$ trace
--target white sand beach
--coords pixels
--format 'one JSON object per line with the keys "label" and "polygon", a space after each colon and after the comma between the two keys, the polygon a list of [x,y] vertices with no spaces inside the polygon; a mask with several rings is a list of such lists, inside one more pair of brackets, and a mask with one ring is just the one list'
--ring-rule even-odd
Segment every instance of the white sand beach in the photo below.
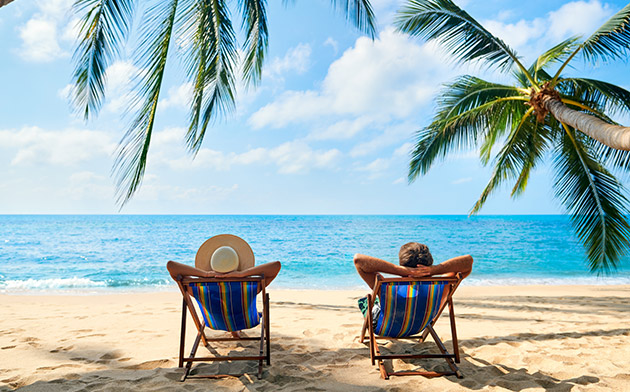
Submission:
{"label": "white sand beach", "polygon": [[[393,377],[389,380],[382,380],[376,367],[371,366],[367,346],[356,341],[363,321],[355,301],[368,291],[309,291],[271,290],[272,365],[265,368],[262,380],[256,380],[254,364],[221,364],[221,371],[249,371],[248,375],[237,378],[178,381],[182,372],[177,367],[181,298],[178,292],[67,296],[0,295],[2,314],[0,325],[0,391],[174,391],[240,390],[257,391],[305,391],[342,390],[346,391],[415,390],[456,391],[462,390],[521,391],[630,391],[630,286],[584,286],[461,287],[454,297],[462,359],[460,368],[465,378]],[[428,368],[439,369],[446,367],[443,360],[393,360],[394,369]],[[429,353],[437,349],[430,340],[421,344],[405,342],[388,346],[395,351],[418,349]],[[451,343],[447,317],[442,318],[436,329],[447,345]],[[216,371],[218,365],[201,364],[200,371]],[[194,328],[189,321],[188,350],[193,339]]]}

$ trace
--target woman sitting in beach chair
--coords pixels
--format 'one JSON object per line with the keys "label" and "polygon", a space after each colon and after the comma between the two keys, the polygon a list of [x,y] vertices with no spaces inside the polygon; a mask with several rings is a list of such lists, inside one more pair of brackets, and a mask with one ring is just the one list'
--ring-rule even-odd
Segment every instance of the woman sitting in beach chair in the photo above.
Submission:
{"label": "woman sitting in beach chair", "polygon": [[[195,267],[171,261],[167,262],[167,268],[171,276],[177,283],[184,298],[183,303],[179,358],[179,367],[186,366],[182,381],[189,377],[193,361],[215,361],[254,360],[259,362],[257,376],[261,378],[263,361],[270,363],[270,344],[269,297],[265,289],[278,274],[281,267],[280,262],[276,261],[258,266],[254,266],[254,255],[248,244],[238,237],[231,235],[220,235],[211,238],[202,245],[197,253]],[[256,356],[219,356],[196,358],[195,355],[200,342],[211,350],[208,341],[255,340],[260,342],[260,354]],[[187,309],[198,331],[190,356],[184,358],[184,350]],[[232,338],[208,338],[203,330],[207,327],[216,330],[231,332]],[[252,328],[261,325],[261,337],[244,337],[240,335],[241,330]],[[256,295],[262,293],[263,313],[258,313],[256,306]],[[193,377],[221,377],[226,375],[213,374]],[[202,317],[198,316],[192,298],[194,298]],[[267,349],[263,355],[263,346]]]}
{"label": "woman sitting in beach chair", "polygon": [[[354,255],[354,262],[359,274],[373,290],[368,296],[359,300],[359,306],[364,313],[365,320],[359,341],[364,342],[366,331],[369,335],[370,355],[373,365],[377,361],[383,378],[388,379],[390,375],[423,375],[429,377],[441,375],[461,375],[455,363],[459,363],[459,354],[453,309],[452,296],[462,279],[471,274],[473,258],[469,255],[454,258],[433,266],[433,259],[426,245],[415,243],[404,244],[399,251],[399,266],[374,257],[358,254]],[[418,339],[423,342],[430,332],[442,354],[381,354],[377,342],[377,337],[392,339]],[[412,371],[389,373],[384,366],[383,359],[389,358],[444,358],[450,368],[451,372]],[[449,354],[432,327],[448,304],[454,353]],[[380,273],[394,274],[403,278],[384,278]]]}

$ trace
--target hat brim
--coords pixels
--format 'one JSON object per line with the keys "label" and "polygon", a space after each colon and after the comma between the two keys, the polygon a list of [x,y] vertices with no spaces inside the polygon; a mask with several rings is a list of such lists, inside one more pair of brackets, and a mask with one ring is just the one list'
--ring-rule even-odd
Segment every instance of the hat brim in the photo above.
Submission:
{"label": "hat brim", "polygon": [[208,271],[212,270],[210,262],[211,262],[211,258],[215,250],[223,246],[228,246],[234,249],[238,255],[239,261],[238,271],[242,271],[254,267],[255,263],[254,253],[248,243],[241,238],[237,236],[229,234],[222,234],[211,237],[203,243],[197,252],[195,259],[195,267],[202,270]]}

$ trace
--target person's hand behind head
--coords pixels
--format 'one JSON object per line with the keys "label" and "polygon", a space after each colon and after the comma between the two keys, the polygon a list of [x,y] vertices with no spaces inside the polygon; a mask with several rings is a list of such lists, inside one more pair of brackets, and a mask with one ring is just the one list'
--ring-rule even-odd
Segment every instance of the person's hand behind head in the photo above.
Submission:
{"label": "person's hand behind head", "polygon": [[419,265],[416,267],[408,267],[409,272],[408,276],[418,278],[428,276],[431,274],[431,267],[429,266]]}

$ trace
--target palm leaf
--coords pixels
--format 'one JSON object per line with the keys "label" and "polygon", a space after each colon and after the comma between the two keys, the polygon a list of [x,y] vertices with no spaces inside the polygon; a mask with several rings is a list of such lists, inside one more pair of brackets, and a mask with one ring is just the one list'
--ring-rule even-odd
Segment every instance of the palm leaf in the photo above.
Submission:
{"label": "palm leaf", "polygon": [[246,30],[246,40],[242,48],[245,50],[245,56],[243,64],[243,78],[247,84],[257,84],[261,78],[264,59],[268,45],[268,33],[266,11],[266,0],[240,0],[241,9]]}
{"label": "palm leaf", "polygon": [[[375,16],[371,4],[369,0],[330,0],[333,6],[343,13],[347,19],[349,21],[354,24],[356,28],[363,32],[372,38],[376,35],[377,29],[376,17]],[[283,4],[295,3],[296,0],[283,0]]]}
{"label": "palm leaf", "polygon": [[517,180],[512,192],[512,196],[519,195],[525,189],[531,171],[543,157],[548,148],[550,137],[550,129],[543,124],[539,124],[533,114],[533,108],[516,107],[511,110],[515,110],[514,117],[511,121],[512,129],[504,145],[495,158],[495,167],[488,183],[477,201],[471,210],[471,215],[479,212],[489,197],[505,180]]}
{"label": "palm leaf", "polygon": [[606,170],[588,147],[588,139],[565,126],[565,132],[561,134],[554,163],[556,173],[555,190],[556,195],[571,214],[571,220],[577,235],[585,245],[591,272],[608,273],[616,269],[620,256],[627,252],[630,227],[626,218],[630,212],[627,208],[628,200],[624,195],[624,189],[614,176]]}
{"label": "palm leaf", "polygon": [[[461,9],[450,0],[409,0],[398,12],[395,24],[398,30],[426,40],[435,40],[457,60],[463,62],[480,60],[492,66],[505,71],[510,69],[514,63],[526,73],[527,72],[512,49],[500,39],[494,36],[466,12]],[[529,80],[534,84],[530,74]]]}
{"label": "palm leaf", "polygon": [[117,179],[117,197],[122,206],[128,201],[140,186],[145,170],[150,143],[155,121],[155,117],[174,25],[178,0],[172,0],[166,1],[156,0],[155,4],[148,8],[145,16],[142,37],[137,55],[139,68],[144,70],[138,80],[138,97],[136,103],[140,105],[137,115],[120,143],[114,168]]}
{"label": "palm leaf", "polygon": [[[529,68],[529,72],[533,74],[537,81],[539,72],[545,70],[550,65],[563,61],[575,51],[578,46],[577,41],[580,39],[577,37],[572,37],[549,49],[539,56],[532,66]],[[552,78],[546,74],[543,78],[543,80],[549,80]]]}
{"label": "palm leaf", "polygon": [[123,43],[130,29],[133,17],[134,0],[77,0],[74,4],[74,10],[79,14],[84,14],[81,18],[79,34],[80,39],[74,53],[75,67],[73,77],[75,87],[73,91],[73,104],[83,115],[86,120],[90,114],[98,112],[102,104],[104,95],[106,72],[107,68],[120,53],[123,48]]}
{"label": "palm leaf", "polygon": [[191,108],[190,123],[186,138],[187,144],[191,152],[196,153],[200,148],[210,121],[218,115],[224,114],[233,109],[235,85],[233,68],[237,54],[235,35],[229,17],[229,9],[224,0],[200,0],[195,3],[196,8],[194,12],[195,22],[191,55],[187,63],[189,78],[193,80],[193,98]]}
{"label": "palm leaf", "polygon": [[585,78],[564,78],[558,80],[557,89],[565,96],[570,97],[582,103],[595,108],[603,115],[603,112],[614,114],[630,114],[630,91],[618,86],[602,81]]}
{"label": "palm leaf", "polygon": [[444,88],[437,100],[438,110],[431,124],[426,128],[417,133],[417,143],[412,153],[409,172],[409,182],[414,181],[419,175],[426,174],[436,159],[443,158],[448,152],[458,149],[468,149],[477,145],[480,137],[491,138],[495,139],[508,130],[513,119],[513,114],[524,108],[524,99],[519,90],[513,87],[490,83],[478,78],[470,76],[463,76]]}
{"label": "palm leaf", "polygon": [[358,29],[373,38],[376,33],[376,20],[369,0],[332,0],[333,4],[345,14],[347,19],[353,23]]}
{"label": "palm leaf", "polygon": [[630,49],[630,3],[615,14],[586,40],[582,45],[582,51],[583,55],[588,61],[593,62],[599,59],[606,61],[609,60],[624,59]]}
{"label": "palm leaf", "polygon": [[589,147],[594,151],[594,155],[606,166],[615,168],[627,172],[630,168],[630,151],[626,150],[618,150],[603,144],[594,139],[589,139]]}

